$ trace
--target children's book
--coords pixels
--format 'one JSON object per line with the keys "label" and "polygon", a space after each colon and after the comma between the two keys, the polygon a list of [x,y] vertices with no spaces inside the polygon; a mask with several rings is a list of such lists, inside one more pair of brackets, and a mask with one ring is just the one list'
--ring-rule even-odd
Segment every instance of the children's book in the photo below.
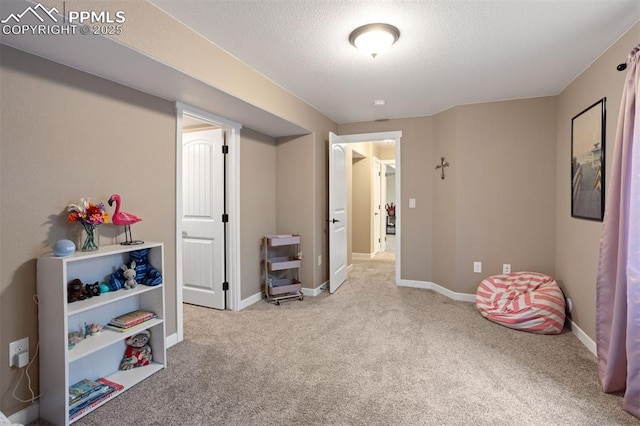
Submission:
{"label": "children's book", "polygon": [[69,410],[71,411],[77,407],[84,405],[88,402],[98,398],[110,391],[112,391],[109,386],[103,386],[98,387],[94,390],[83,396],[75,400],[69,404]]}
{"label": "children's book", "polygon": [[75,402],[104,386],[103,384],[96,381],[91,380],[87,379],[83,379],[69,387],[69,402],[70,404]]}
{"label": "children's book", "polygon": [[111,320],[109,324],[121,327],[128,327],[136,325],[149,319],[156,315],[152,312],[141,310],[136,310],[119,316]]}
{"label": "children's book", "polygon": [[69,414],[70,420],[76,419],[83,414],[89,412],[103,403],[117,395],[121,391],[124,389],[123,385],[116,383],[104,378],[101,378],[96,381],[103,385],[103,392],[95,395],[89,399],[81,403],[79,403],[69,409]]}
{"label": "children's book", "polygon": [[96,380],[104,385],[109,386],[113,388],[118,391],[123,389],[124,388],[123,385],[120,384],[109,380],[104,378],[99,378],[101,379]]}
{"label": "children's book", "polygon": [[144,323],[152,319],[158,318],[155,314],[150,317],[145,319],[145,320],[135,324],[128,326],[121,326],[113,324],[111,322],[106,325],[105,328],[116,331],[121,332],[125,332],[127,331],[136,329],[137,328],[142,329],[146,328]]}

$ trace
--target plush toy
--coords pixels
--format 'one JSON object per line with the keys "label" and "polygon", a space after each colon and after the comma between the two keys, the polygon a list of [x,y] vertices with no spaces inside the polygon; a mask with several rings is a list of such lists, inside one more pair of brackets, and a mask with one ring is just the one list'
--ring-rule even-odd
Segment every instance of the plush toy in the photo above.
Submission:
{"label": "plush toy", "polygon": [[128,289],[132,289],[137,287],[138,283],[136,280],[136,265],[135,261],[132,261],[130,267],[128,267],[124,264],[121,265],[120,269],[123,271],[122,274],[125,280],[126,280],[122,288]]}
{"label": "plush toy", "polygon": [[[154,286],[162,283],[163,280],[161,272],[152,266],[148,261],[148,256],[150,249],[146,248],[130,252],[129,259],[132,265],[135,261],[135,265],[130,268],[135,269],[136,273],[135,278],[136,283],[140,283],[150,286]],[[128,288],[125,284],[128,279],[123,276],[124,269],[119,269],[110,276],[108,285],[111,291],[116,291],[122,288]]]}
{"label": "plush toy", "polygon": [[131,262],[135,261],[136,277],[136,282],[150,286],[154,286],[162,283],[162,274],[148,262],[148,256],[150,249],[146,248],[130,252],[129,258]]}
{"label": "plush toy", "polygon": [[75,279],[68,283],[67,292],[67,296],[68,304],[79,300],[85,300],[87,297],[84,285],[83,284],[80,279]]}
{"label": "plush toy", "polygon": [[100,296],[101,292],[99,283],[95,282],[94,284],[86,284],[85,286],[85,290],[86,296],[90,298],[94,296]]}
{"label": "plush toy", "polygon": [[125,280],[122,274],[124,272],[120,269],[119,269],[113,273],[110,277],[108,284],[110,291],[116,291],[122,289],[124,285]]}
{"label": "plush toy", "polygon": [[144,330],[139,333],[128,338],[125,342],[127,346],[122,360],[120,364],[120,370],[128,370],[137,367],[149,365],[152,359],[152,353],[150,345],[148,343],[150,339],[150,331]]}

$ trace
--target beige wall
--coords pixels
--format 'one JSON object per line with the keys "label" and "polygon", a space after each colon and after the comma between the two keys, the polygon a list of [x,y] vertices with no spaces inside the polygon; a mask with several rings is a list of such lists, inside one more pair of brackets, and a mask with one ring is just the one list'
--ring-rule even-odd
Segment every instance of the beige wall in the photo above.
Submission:
{"label": "beige wall", "polygon": [[[481,277],[501,272],[502,263],[511,263],[515,271],[529,269],[553,273],[554,261],[554,240],[553,236],[555,203],[553,188],[555,181],[555,98],[538,98],[518,101],[498,102],[456,107],[432,117],[339,125],[340,134],[366,133],[389,130],[402,130],[401,161],[402,200],[397,201],[401,206],[402,279],[434,282],[456,292],[474,293]],[[452,164],[446,171],[446,180],[440,180],[440,172],[433,169],[442,155]],[[483,274],[473,274],[473,261],[483,261]],[[416,198],[416,209],[408,209],[408,198]]]}
{"label": "beige wall", "polygon": [[378,146],[378,150],[377,155],[378,156],[380,160],[394,160],[395,158],[395,144],[389,144],[382,146]]}
{"label": "beige wall", "polygon": [[[0,97],[1,180],[0,193],[1,240],[0,279],[0,377],[1,411],[10,415],[25,405],[12,398],[10,388],[18,378],[18,370],[8,368],[6,348],[9,342],[25,336],[30,337],[32,357],[38,340],[37,309],[32,299],[36,291],[36,258],[48,252],[55,240],[79,236],[80,226],[66,222],[66,206],[88,196],[105,203],[112,193],[120,193],[127,210],[140,216],[143,220],[132,228],[135,239],[165,242],[165,268],[167,333],[175,333],[175,297],[175,109],[171,103],[4,46],[1,48]],[[110,224],[100,226],[101,244],[113,244],[121,229]],[[37,394],[38,384],[38,363],[30,368]],[[24,379],[16,392],[25,399],[28,393]]]}
{"label": "beige wall", "polygon": [[439,163],[441,156],[445,158],[451,165],[445,169],[445,180],[441,179],[440,172],[435,172],[433,183],[433,198],[438,201],[433,203],[433,221],[429,224],[433,242],[433,262],[432,281],[447,288],[456,288],[457,213],[457,183],[460,165],[457,158],[458,140],[458,108],[453,108],[434,116],[433,120],[434,126],[434,155],[435,163]]}
{"label": "beige wall", "polygon": [[276,159],[276,196],[277,204],[276,233],[292,233],[301,235],[302,264],[300,270],[300,279],[304,288],[313,288],[317,286],[314,280],[315,265],[317,264],[314,260],[314,223],[310,220],[314,215],[314,200],[315,194],[310,189],[314,187],[313,175],[309,173],[314,167],[313,142],[313,135],[298,136],[277,138]]}
{"label": "beige wall", "polygon": [[372,179],[373,151],[371,143],[354,143],[349,145],[349,149],[358,154],[352,158],[352,173],[351,177],[352,183],[352,214],[350,232],[352,240],[352,254],[355,253],[368,255],[373,252],[371,227],[372,227],[371,209],[372,201]]}
{"label": "beige wall", "polygon": [[[598,222],[571,218],[570,154],[571,140],[571,119],[586,108],[603,97],[607,97],[605,161],[605,188],[607,188],[610,174],[620,104],[626,73],[617,71],[616,66],[626,60],[629,53],[640,41],[640,23],[633,27],[576,79],[557,97],[556,170],[556,230],[555,235],[556,249],[556,277],[561,283],[566,295],[572,299],[574,307],[572,315],[574,321],[590,338],[595,339],[595,286],[602,224]],[[605,189],[605,200],[608,193]]]}
{"label": "beige wall", "polygon": [[[455,163],[447,170],[456,178],[456,284],[451,290],[474,294],[481,279],[486,276],[502,273],[502,263],[511,263],[513,271],[536,271],[553,275],[554,271],[555,151],[555,130],[556,110],[554,97],[530,99],[470,105],[458,107],[457,128],[458,137]],[[482,261],[482,274],[473,273],[473,261]]]}
{"label": "beige wall", "polygon": [[240,228],[241,268],[241,298],[245,299],[258,293],[262,290],[260,279],[261,240],[264,235],[276,233],[276,143],[275,139],[250,129],[244,128],[241,131],[240,154],[241,161],[240,174],[240,206],[241,224]]}
{"label": "beige wall", "polygon": [[[393,131],[402,130],[401,151],[401,168],[402,200],[396,200],[401,209],[401,226],[407,231],[402,234],[401,245],[401,278],[408,280],[431,281],[432,246],[430,225],[432,218],[432,180],[434,176],[430,165],[435,163],[433,152],[432,117],[417,117],[419,118],[396,119],[384,121],[353,123],[339,125],[339,135]],[[416,209],[408,209],[408,198],[417,198]]]}

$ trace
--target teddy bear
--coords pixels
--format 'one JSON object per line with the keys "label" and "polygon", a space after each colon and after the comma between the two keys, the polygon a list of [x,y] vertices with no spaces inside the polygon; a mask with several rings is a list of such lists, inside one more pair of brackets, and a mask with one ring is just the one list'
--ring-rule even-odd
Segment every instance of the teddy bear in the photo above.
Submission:
{"label": "teddy bear", "polygon": [[67,290],[67,298],[68,304],[79,300],[85,300],[87,297],[85,288],[83,284],[80,279],[74,279],[68,283]]}
{"label": "teddy bear", "polygon": [[122,360],[120,364],[120,370],[128,370],[137,367],[149,365],[152,359],[152,353],[150,345],[148,343],[150,339],[150,330],[144,330],[134,335],[125,340],[127,346]]}
{"label": "teddy bear", "polygon": [[136,278],[137,282],[149,286],[154,286],[162,283],[162,274],[148,262],[148,256],[150,249],[147,248],[133,251],[129,254],[130,261],[135,262]]}
{"label": "teddy bear", "polygon": [[136,262],[132,260],[130,267],[128,267],[124,264],[121,265],[120,269],[123,271],[122,274],[125,280],[123,288],[128,289],[132,289],[137,287],[138,283],[136,280]]}

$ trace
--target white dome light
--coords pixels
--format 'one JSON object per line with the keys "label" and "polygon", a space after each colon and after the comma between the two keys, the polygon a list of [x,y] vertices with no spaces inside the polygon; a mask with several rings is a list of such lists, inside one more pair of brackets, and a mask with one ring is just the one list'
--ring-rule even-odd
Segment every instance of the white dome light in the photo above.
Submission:
{"label": "white dome light", "polygon": [[396,27],[388,24],[380,23],[375,23],[362,26],[356,29],[350,34],[349,39],[350,43],[368,55],[374,58],[379,54],[386,50],[399,39],[400,33]]}

